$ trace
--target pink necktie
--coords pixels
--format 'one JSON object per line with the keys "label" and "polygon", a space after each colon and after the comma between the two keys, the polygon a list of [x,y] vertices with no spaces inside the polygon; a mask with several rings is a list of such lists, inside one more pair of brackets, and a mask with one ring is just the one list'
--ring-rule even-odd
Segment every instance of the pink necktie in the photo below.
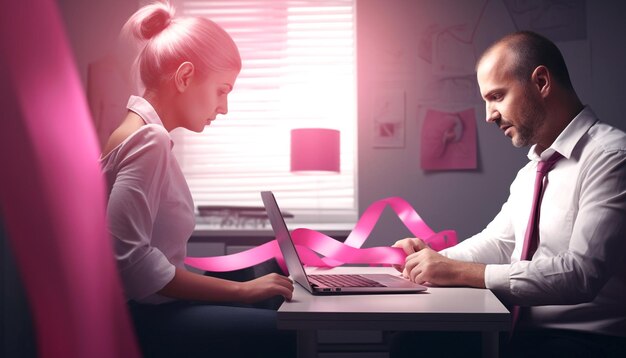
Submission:
{"label": "pink necktie", "polygon": [[[544,186],[543,182],[546,175],[554,166],[557,161],[564,157],[558,152],[555,152],[548,160],[539,162],[537,168],[533,198],[530,216],[527,227],[521,256],[520,260],[531,260],[539,244],[539,223],[540,209]],[[515,305],[512,310],[512,326],[514,330],[520,314],[520,306]]]}
{"label": "pink necktie", "polygon": [[553,167],[557,161],[561,159],[562,155],[556,152],[546,161],[540,161],[537,166],[537,170],[535,184],[532,207],[526,231],[524,243],[522,251],[521,260],[531,260],[533,255],[538,248],[539,240],[539,234],[538,230],[541,202],[543,194],[543,182],[546,175]]}

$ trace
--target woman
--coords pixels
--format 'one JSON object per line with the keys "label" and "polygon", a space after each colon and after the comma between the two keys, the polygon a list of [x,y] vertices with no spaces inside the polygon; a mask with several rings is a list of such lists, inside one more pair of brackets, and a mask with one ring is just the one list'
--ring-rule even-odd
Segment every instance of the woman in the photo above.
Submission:
{"label": "woman", "polygon": [[108,184],[109,196],[107,211],[110,232],[114,238],[118,266],[141,346],[146,356],[287,356],[293,353],[295,345],[293,333],[276,331],[275,311],[250,308],[243,305],[278,296],[291,299],[293,284],[289,278],[274,273],[246,282],[235,282],[193,273],[185,269],[186,244],[194,228],[194,209],[189,189],[178,164],[171,151],[173,145],[169,133],[178,126],[199,133],[219,115],[228,112],[227,98],[241,69],[241,60],[235,43],[223,29],[208,19],[197,17],[175,18],[173,8],[167,3],[155,3],[139,9],[126,23],[124,31],[145,42],[137,60],[138,69],[145,91],[142,97],[131,96],[126,117],[110,137],[103,152],[101,161]]}

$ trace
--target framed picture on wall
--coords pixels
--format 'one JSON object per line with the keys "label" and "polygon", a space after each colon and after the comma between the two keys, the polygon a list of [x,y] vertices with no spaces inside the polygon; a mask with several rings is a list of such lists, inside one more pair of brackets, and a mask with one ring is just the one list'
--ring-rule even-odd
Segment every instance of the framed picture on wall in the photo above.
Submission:
{"label": "framed picture on wall", "polygon": [[373,146],[377,148],[403,148],[405,145],[405,123],[406,119],[405,96],[405,91],[402,89],[383,89],[376,94],[372,101],[373,135]]}

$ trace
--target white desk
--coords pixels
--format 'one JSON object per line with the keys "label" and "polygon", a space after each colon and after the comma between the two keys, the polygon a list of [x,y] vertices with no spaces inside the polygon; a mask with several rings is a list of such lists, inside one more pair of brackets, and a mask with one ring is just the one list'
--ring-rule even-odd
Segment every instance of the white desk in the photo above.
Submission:
{"label": "white desk", "polygon": [[[295,292],[292,300],[283,304],[278,311],[278,328],[298,330],[298,357],[317,357],[316,330],[384,330],[471,331],[483,331],[483,357],[498,357],[498,336],[500,331],[507,331],[510,327],[510,313],[491,291],[485,289],[430,287],[426,292],[415,294],[374,295],[314,296],[295,283]],[[333,269],[342,273],[385,272],[398,274],[393,268],[370,267],[341,267]],[[328,272],[328,270],[313,268],[309,272]]]}

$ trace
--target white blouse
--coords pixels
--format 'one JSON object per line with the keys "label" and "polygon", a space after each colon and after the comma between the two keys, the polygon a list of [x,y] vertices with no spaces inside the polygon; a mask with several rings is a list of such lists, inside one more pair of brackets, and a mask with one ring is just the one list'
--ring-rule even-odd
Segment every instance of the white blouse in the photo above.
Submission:
{"label": "white blouse", "polygon": [[186,255],[186,244],[194,229],[195,221],[193,201],[186,181],[172,151],[173,142],[153,107],[143,98],[131,95],[127,108],[140,116],[146,124],[132,134],[100,160],[108,186],[108,201],[107,214],[109,229],[114,241],[114,247],[118,267],[127,299],[139,302],[157,304],[174,300],[156,293],[174,278],[175,267],[184,268],[184,259]]}

